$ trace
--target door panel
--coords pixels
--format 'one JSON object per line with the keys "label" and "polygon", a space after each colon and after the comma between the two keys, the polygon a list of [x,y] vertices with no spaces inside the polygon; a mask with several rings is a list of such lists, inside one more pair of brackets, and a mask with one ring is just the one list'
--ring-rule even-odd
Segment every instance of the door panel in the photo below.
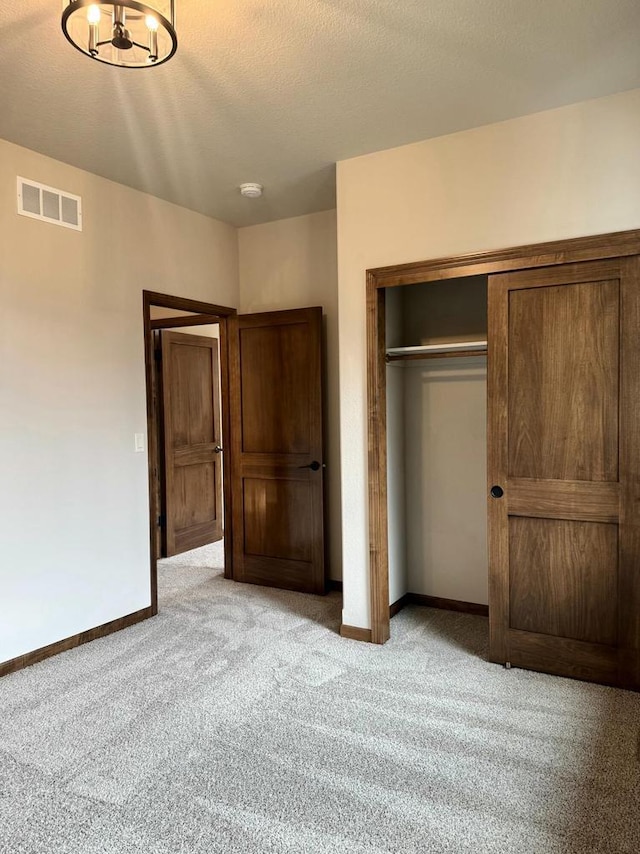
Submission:
{"label": "door panel", "polygon": [[640,518],[640,453],[637,438],[640,349],[638,341],[638,260],[634,258],[557,266],[489,277],[489,486],[498,485],[505,491],[502,497],[489,498],[491,658],[524,667],[615,684],[639,686],[640,613]]}
{"label": "door panel", "polygon": [[287,454],[309,454],[312,435],[310,420],[313,414],[308,397],[313,365],[303,358],[307,348],[308,322],[280,324],[276,326],[244,327],[241,320],[239,332],[242,361],[242,409],[244,416],[242,422],[242,448],[244,453]]}
{"label": "door panel", "polygon": [[325,593],[323,501],[323,468],[321,347],[322,309],[308,309],[239,316],[235,335],[230,340],[232,373],[231,396],[233,448],[232,477],[234,534],[234,576],[235,580],[315,593]]}
{"label": "door panel", "polygon": [[304,480],[244,477],[245,537],[245,554],[250,555],[311,562],[313,528],[312,486],[307,475]]}
{"label": "door panel", "polygon": [[513,516],[524,516],[554,519],[568,519],[610,522],[617,522],[619,515],[620,488],[618,483],[547,480],[541,479],[509,478],[509,513]]}
{"label": "door panel", "polygon": [[[618,481],[618,360],[619,338],[619,282],[609,281],[513,290],[509,294],[509,477],[585,481]],[[567,347],[567,336],[573,328],[571,347]]]}
{"label": "door panel", "polygon": [[171,367],[174,384],[173,390],[176,397],[176,405],[172,413],[174,446],[176,450],[190,448],[195,445],[211,443],[217,439],[214,421],[214,402],[212,393],[217,377],[217,360],[212,357],[212,351],[215,347],[215,340],[198,336],[199,341],[207,341],[209,344],[191,344],[187,339],[194,336],[181,335],[187,342],[171,339]]}
{"label": "door panel", "polygon": [[174,493],[178,499],[175,506],[175,515],[173,520],[176,531],[181,531],[192,525],[209,522],[212,517],[216,519],[218,509],[216,491],[215,462],[199,462],[195,461],[184,465],[176,464],[174,471]]}
{"label": "door panel", "polygon": [[512,517],[509,524],[511,578],[510,583],[511,628],[597,643],[615,644],[617,637],[617,525],[557,519],[537,519]]}
{"label": "door panel", "polygon": [[221,437],[218,342],[215,338],[161,331],[165,478],[166,555],[170,556],[220,540],[223,534],[223,512],[220,450]]}

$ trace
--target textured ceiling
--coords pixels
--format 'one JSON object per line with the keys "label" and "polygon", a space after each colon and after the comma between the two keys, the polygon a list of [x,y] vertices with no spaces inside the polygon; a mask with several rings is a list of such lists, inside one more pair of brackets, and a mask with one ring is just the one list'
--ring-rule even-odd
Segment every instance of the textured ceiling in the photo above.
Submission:
{"label": "textured ceiling", "polygon": [[[334,162],[349,157],[640,86],[640,2],[636,0],[339,0],[177,0],[178,54],[165,66],[137,71],[109,67],[85,58],[66,42],[59,26],[61,0],[5,0],[0,5],[0,137],[236,225],[265,221],[330,208],[335,204]],[[264,183],[265,196],[257,202],[241,198],[236,187],[245,180]]]}

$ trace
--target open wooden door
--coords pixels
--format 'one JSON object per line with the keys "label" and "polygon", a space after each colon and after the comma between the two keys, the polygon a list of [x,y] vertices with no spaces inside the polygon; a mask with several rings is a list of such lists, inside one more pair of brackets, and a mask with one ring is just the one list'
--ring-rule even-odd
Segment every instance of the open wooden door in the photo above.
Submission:
{"label": "open wooden door", "polygon": [[218,339],[163,330],[161,334],[162,390],[164,437],[166,555],[170,556],[220,540],[223,535],[223,514],[221,463],[221,432]]}
{"label": "open wooden door", "polygon": [[489,282],[489,524],[491,660],[557,674],[640,689],[640,267],[638,257],[571,264],[490,276]]}
{"label": "open wooden door", "polygon": [[323,528],[323,461],[321,347],[322,333],[322,308],[296,310],[238,316],[236,327],[230,330],[232,444],[233,544],[233,576],[235,580],[311,593],[325,593],[325,570]]}

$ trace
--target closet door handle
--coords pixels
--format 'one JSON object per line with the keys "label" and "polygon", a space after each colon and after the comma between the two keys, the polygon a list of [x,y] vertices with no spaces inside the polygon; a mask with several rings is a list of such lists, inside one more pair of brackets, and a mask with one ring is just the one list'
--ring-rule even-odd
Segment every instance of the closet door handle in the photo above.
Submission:
{"label": "closet door handle", "polygon": [[498,485],[493,485],[490,490],[490,493],[493,498],[500,498],[504,496],[504,491],[502,487]]}
{"label": "closet door handle", "polygon": [[217,454],[221,453],[223,450],[223,449],[219,444],[215,446],[213,450]]}
{"label": "closet door handle", "polygon": [[322,467],[320,463],[315,460],[310,463],[306,465],[299,466],[300,469],[310,468],[313,471],[317,471]]}

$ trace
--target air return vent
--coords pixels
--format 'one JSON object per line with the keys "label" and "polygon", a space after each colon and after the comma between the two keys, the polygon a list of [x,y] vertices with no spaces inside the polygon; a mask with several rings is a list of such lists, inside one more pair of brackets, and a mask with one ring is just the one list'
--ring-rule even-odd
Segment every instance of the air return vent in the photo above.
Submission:
{"label": "air return vent", "polygon": [[21,177],[17,177],[17,210],[19,214],[76,230],[82,231],[82,220],[81,197]]}

